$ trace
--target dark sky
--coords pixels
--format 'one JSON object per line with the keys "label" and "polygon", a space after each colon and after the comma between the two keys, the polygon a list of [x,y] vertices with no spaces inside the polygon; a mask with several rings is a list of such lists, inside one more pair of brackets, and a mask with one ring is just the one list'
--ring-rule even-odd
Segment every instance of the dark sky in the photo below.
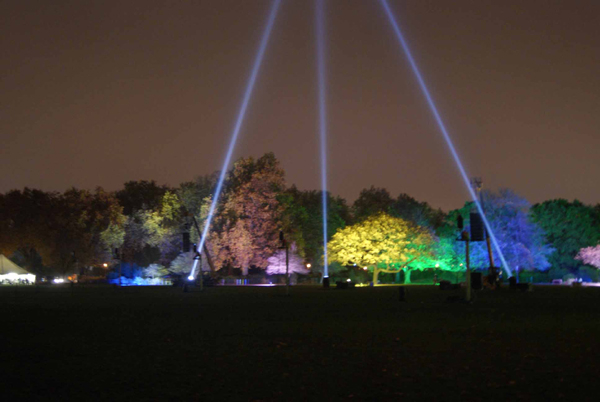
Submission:
{"label": "dark sky", "polygon": [[[0,192],[26,187],[63,191],[69,187],[119,189],[126,180],[152,179],[174,186],[220,168],[271,1],[247,0],[224,1],[82,0],[65,1],[13,0],[0,2],[0,140]],[[486,188],[510,187],[533,203],[554,198],[578,199],[593,204],[600,202],[600,2],[596,0],[454,0],[399,0],[390,2],[470,176],[482,176]],[[386,188],[395,196],[402,192],[446,210],[462,206],[468,195],[446,146],[377,0],[332,0],[327,2],[329,142],[329,189],[352,202],[363,188],[373,185]],[[288,183],[307,190],[320,187],[317,121],[313,1],[286,0],[280,9],[235,153],[234,159],[274,151],[286,170]]]}

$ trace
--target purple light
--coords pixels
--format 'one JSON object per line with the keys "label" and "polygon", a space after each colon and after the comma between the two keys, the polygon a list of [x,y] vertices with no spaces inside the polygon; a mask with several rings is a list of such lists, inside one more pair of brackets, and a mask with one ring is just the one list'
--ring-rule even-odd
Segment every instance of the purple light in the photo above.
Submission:
{"label": "purple light", "polygon": [[325,66],[325,41],[324,18],[324,4],[323,0],[316,0],[316,27],[317,49],[318,90],[319,122],[320,144],[321,168],[322,198],[323,237],[324,257],[324,278],[328,277],[327,228],[327,177],[326,136],[327,132],[326,125],[326,119]]}
{"label": "purple light", "polygon": [[[241,126],[243,122],[247,108],[262,61],[274,22],[281,0],[274,0],[270,12],[266,26],[262,36],[258,52],[254,62],[252,70],[243,98],[242,102],[234,128],[225,159],[220,174],[218,182],[208,214],[205,222],[200,241],[196,250],[199,252],[203,249],[216,206],[218,203],[226,173],[228,168]],[[196,264],[195,264],[190,275],[195,277]]]}
{"label": "purple light", "polygon": [[451,139],[439,114],[437,109],[410,51],[408,45],[401,32],[398,24],[389,7],[387,0],[380,0],[392,26],[398,40],[407,58],[430,108],[456,163],[456,164],[479,213],[482,217],[483,221],[504,268],[511,277],[512,273],[497,242],[496,238],[487,219],[475,193],[470,184],[469,179]]}

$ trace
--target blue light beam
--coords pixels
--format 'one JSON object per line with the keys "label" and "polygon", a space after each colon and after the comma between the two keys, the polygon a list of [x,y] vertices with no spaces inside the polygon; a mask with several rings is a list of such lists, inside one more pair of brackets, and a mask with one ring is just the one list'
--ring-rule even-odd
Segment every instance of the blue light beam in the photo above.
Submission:
{"label": "blue light beam", "polygon": [[320,137],[321,176],[322,192],[322,208],[323,228],[324,278],[328,278],[328,263],[327,240],[327,152],[326,134],[327,134],[325,82],[326,78],[325,63],[325,53],[324,0],[316,0],[316,18],[317,60],[318,84],[319,129]]}
{"label": "blue light beam", "polygon": [[[245,115],[263,58],[270,35],[281,0],[274,0],[272,4],[266,26],[262,36],[258,52],[253,65],[250,77],[248,81],[236,122],[232,132],[232,135],[224,162],[220,174],[218,182],[208,214],[205,222],[200,241],[197,248],[198,254],[203,249],[214,214],[217,205],[220,197],[225,177],[233,152]],[[194,264],[190,277],[194,278],[196,273],[197,264]]]}
{"label": "blue light beam", "polygon": [[494,246],[505,270],[512,277],[512,273],[499,246],[490,224],[474,191],[461,161],[433,100],[422,77],[419,69],[412,55],[407,43],[389,6],[387,0],[380,0],[381,3],[387,15],[398,40],[407,58],[430,108],[456,163],[457,166],[470,194],[471,198],[475,204],[478,211],[482,218]]}

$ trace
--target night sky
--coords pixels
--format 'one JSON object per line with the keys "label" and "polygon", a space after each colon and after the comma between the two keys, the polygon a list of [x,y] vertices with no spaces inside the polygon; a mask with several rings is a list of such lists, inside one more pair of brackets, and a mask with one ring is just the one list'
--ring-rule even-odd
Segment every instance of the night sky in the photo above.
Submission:
{"label": "night sky", "polygon": [[[0,192],[27,187],[64,192],[68,187],[119,189],[125,181],[147,179],[174,186],[220,169],[271,1],[245,0],[224,1],[82,0],[65,1],[13,0],[0,2],[0,172]],[[398,0],[390,2],[470,176],[482,176],[486,188],[510,187],[533,203],[555,198],[577,199],[592,204],[600,202],[600,2],[596,0],[535,1]],[[446,210],[461,207],[469,195],[379,3],[373,0],[333,0],[327,2],[329,143],[329,190],[352,202],[363,188],[373,185],[386,188],[395,196],[402,192]],[[282,2],[233,159],[273,151],[287,172],[287,183],[306,189],[320,188],[313,1],[289,0]]]}

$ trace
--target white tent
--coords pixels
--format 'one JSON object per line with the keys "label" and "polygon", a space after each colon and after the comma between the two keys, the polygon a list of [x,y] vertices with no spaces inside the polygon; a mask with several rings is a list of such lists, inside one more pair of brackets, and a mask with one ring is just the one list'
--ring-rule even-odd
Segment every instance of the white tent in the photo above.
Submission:
{"label": "white tent", "polygon": [[36,276],[30,273],[16,264],[14,263],[2,254],[0,254],[0,284],[34,284]]}

